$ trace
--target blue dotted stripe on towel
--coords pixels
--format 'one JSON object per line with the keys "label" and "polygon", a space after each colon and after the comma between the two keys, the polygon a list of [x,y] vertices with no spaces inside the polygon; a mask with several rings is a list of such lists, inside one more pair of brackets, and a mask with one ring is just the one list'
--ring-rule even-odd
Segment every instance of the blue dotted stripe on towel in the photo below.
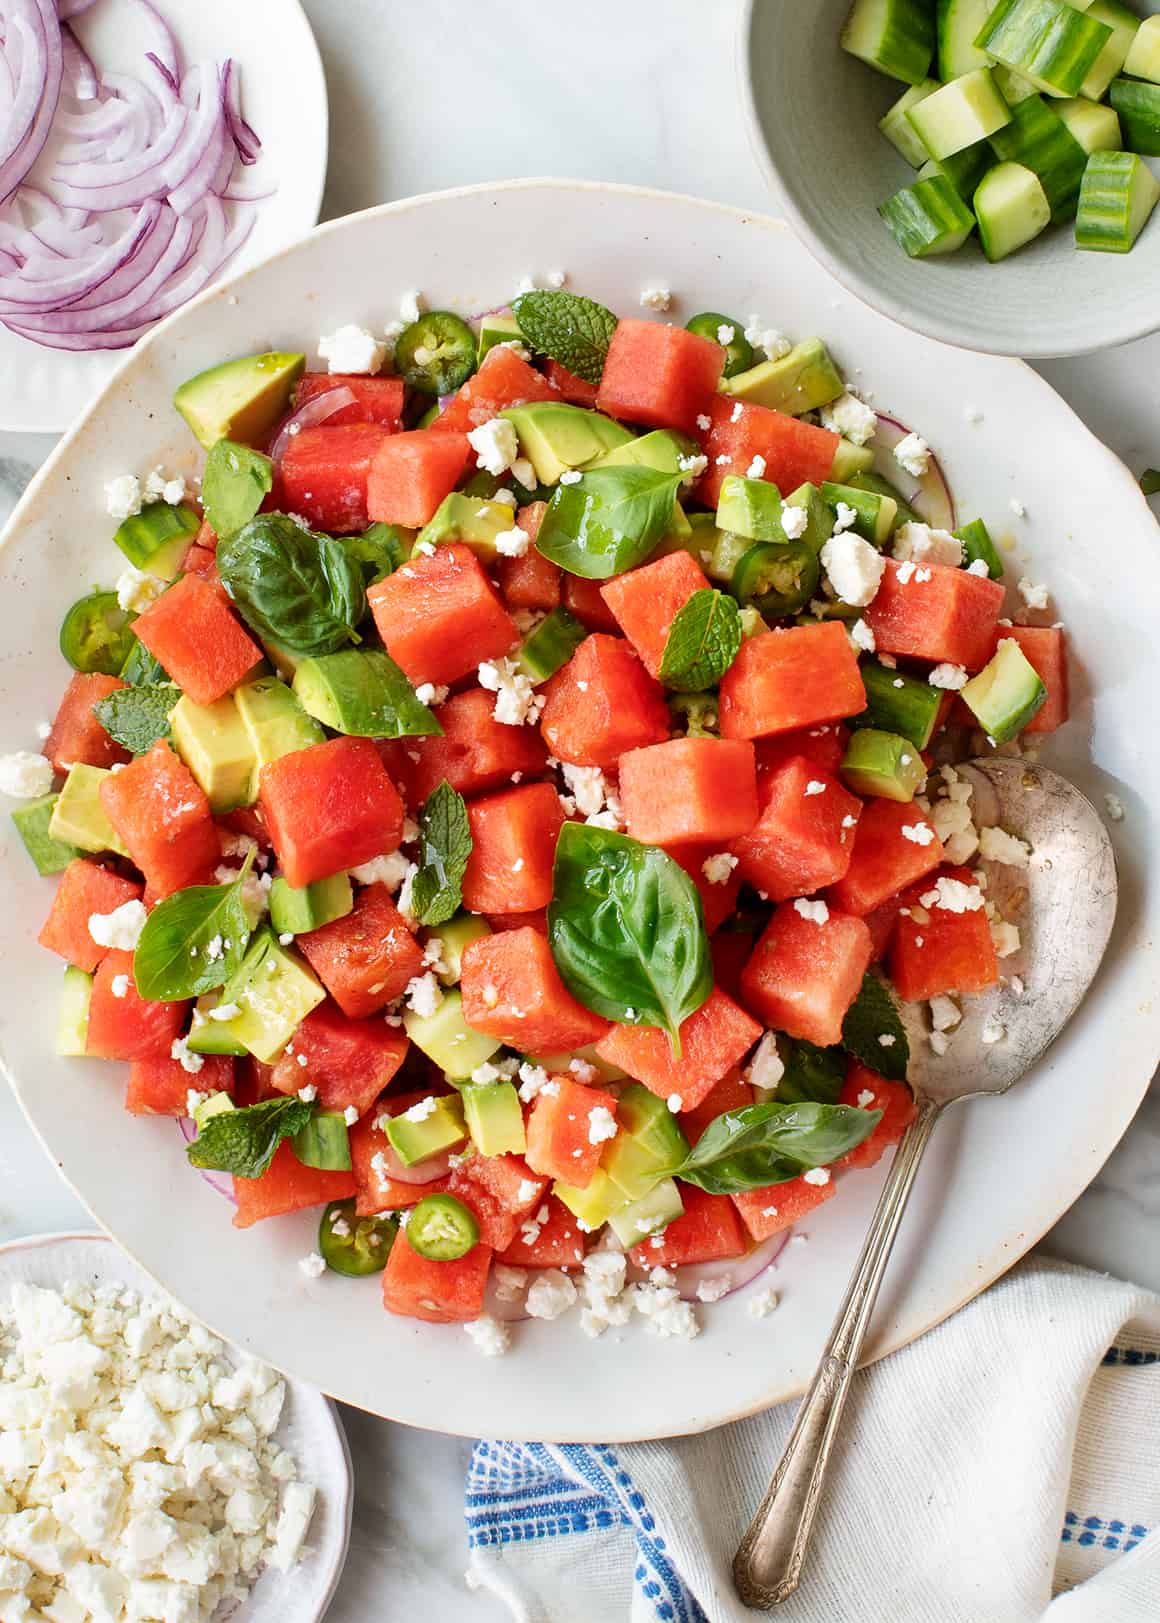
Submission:
{"label": "blue dotted stripe on towel", "polygon": [[1142,1524],[1113,1519],[1106,1520],[1093,1516],[1081,1518],[1074,1512],[1068,1511],[1065,1515],[1064,1525],[1061,1534],[1061,1542],[1088,1548],[1095,1546],[1111,1551],[1126,1553],[1135,1548],[1149,1534],[1150,1529]]}

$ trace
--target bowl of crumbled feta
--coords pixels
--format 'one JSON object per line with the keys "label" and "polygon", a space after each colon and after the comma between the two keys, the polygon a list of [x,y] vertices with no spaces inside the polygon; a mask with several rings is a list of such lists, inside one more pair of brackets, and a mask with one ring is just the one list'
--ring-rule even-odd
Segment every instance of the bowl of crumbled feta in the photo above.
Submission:
{"label": "bowl of crumbled feta", "polygon": [[39,1236],[0,1246],[0,1613],[85,1623],[127,1618],[168,1623],[312,1623],[324,1613],[342,1571],[351,1514],[350,1462],[341,1426],[328,1400],[227,1347],[166,1297],[106,1237],[80,1234]]}

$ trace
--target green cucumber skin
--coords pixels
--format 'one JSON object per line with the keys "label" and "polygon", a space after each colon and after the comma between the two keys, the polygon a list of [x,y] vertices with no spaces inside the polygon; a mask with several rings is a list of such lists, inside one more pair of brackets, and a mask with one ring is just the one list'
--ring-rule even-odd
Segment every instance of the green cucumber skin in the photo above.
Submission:
{"label": "green cucumber skin", "polygon": [[1004,576],[1004,567],[985,523],[980,519],[976,519],[951,533],[962,543],[964,558],[964,567],[980,560],[986,563],[991,580],[1002,580]]}
{"label": "green cucumber skin", "polygon": [[1025,246],[1042,232],[1050,222],[1050,207],[1041,183],[1031,169],[1008,160],[995,166],[984,178],[975,194],[974,205],[982,247],[986,258],[993,263],[1003,259]]}
{"label": "green cucumber skin", "polygon": [[1074,218],[1087,159],[1086,152],[1042,95],[1036,95],[1021,102],[1013,109],[1010,124],[990,137],[990,144],[1001,161],[1012,161],[1031,169],[1039,178],[1052,209],[1052,221],[1057,224]]}
{"label": "green cucumber skin", "polygon": [[866,660],[860,667],[867,698],[867,709],[852,722],[855,726],[897,734],[905,738],[919,750],[926,750],[933,735],[943,696],[942,690],[931,687],[929,683]]}
{"label": "green cucumber skin", "polygon": [[971,233],[975,223],[974,216],[945,177],[940,175],[901,190],[879,206],[879,213],[899,244],[910,257],[923,257],[957,250]]}
{"label": "green cucumber skin", "polygon": [[942,160],[929,159],[919,172],[919,179],[927,179],[934,175],[942,175],[949,181],[968,208],[975,191],[991,161],[989,143],[982,141]]}
{"label": "green cucumber skin", "polygon": [[935,48],[935,30],[933,12],[926,0],[854,0],[841,37],[841,47],[887,76],[911,85],[921,84],[929,75]]}
{"label": "green cucumber skin", "polygon": [[976,45],[1047,91],[1066,97],[1079,94],[1090,72],[1112,36],[1112,29],[1059,0],[1001,0],[975,41]]}
{"label": "green cucumber skin", "polygon": [[1111,83],[1108,99],[1119,116],[1126,148],[1131,152],[1147,156],[1160,156],[1160,86],[1120,77]]}
{"label": "green cucumber skin", "polygon": [[1141,158],[1132,153],[1098,152],[1089,160],[1082,187],[1075,237],[1077,247],[1090,250],[1121,253],[1130,251],[1156,205],[1160,189]]}
{"label": "green cucumber skin", "polygon": [[994,0],[938,0],[936,24],[938,77],[945,82],[979,67],[989,66],[993,60],[988,53],[978,48],[974,42],[994,10]]}

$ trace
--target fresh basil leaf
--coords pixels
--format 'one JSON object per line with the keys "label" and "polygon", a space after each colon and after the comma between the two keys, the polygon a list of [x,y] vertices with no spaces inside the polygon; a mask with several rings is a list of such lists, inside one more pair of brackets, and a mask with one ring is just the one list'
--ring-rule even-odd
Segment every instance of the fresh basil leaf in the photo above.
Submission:
{"label": "fresh basil leaf", "polygon": [[92,706],[93,712],[104,729],[114,741],[135,755],[146,753],[158,740],[170,737],[169,716],[181,697],[181,690],[173,684],[148,684],[114,690]]}
{"label": "fresh basil leaf", "polygon": [[779,1043],[785,1069],[777,1087],[777,1100],[784,1103],[812,1102],[834,1104],[838,1102],[845,1080],[847,1061],[845,1051],[839,1047],[822,1048],[803,1040],[783,1038]]}
{"label": "fresh basil leaf", "polygon": [[672,522],[677,495],[685,476],[633,465],[592,470],[572,484],[558,486],[544,516],[535,543],[539,552],[569,573],[588,579],[606,580],[641,563],[652,552]]}
{"label": "fresh basil leaf", "polygon": [[227,439],[220,439],[209,449],[203,474],[201,496],[206,519],[220,539],[232,536],[258,512],[273,483],[273,464],[270,458],[247,446]]}
{"label": "fresh basil leaf", "polygon": [[514,301],[512,308],[522,334],[532,349],[558,361],[576,376],[591,384],[599,384],[612,336],[618,324],[617,317],[605,307],[585,297],[566,291],[534,291],[523,294]]}
{"label": "fresh basil leaf", "polygon": [[559,834],[554,867],[553,896],[548,912],[550,943],[555,963],[569,991],[585,1006],[612,1021],[658,1027],[668,1032],[674,1058],[681,1057],[680,1024],[704,1004],[713,987],[713,971],[699,893],[691,878],[665,851],[605,829],[567,821]]}
{"label": "fresh basil leaf", "polygon": [[247,1179],[257,1179],[268,1169],[281,1142],[301,1132],[311,1119],[316,1106],[291,1095],[216,1114],[206,1120],[194,1141],[187,1146],[187,1158],[196,1167],[221,1171]]}
{"label": "fresh basil leaf", "polygon": [[370,526],[361,535],[346,537],[343,543],[349,556],[361,565],[365,585],[369,586],[388,577],[403,563],[405,557],[402,533],[397,525],[378,522]]}
{"label": "fresh basil leaf", "polygon": [[427,799],[420,814],[421,845],[420,864],[411,886],[411,909],[419,923],[430,926],[447,922],[460,907],[462,900],[462,882],[473,844],[465,800],[444,779]]}
{"label": "fresh basil leaf", "polygon": [[1160,470],[1149,468],[1144,471],[1140,479],[1140,485],[1144,494],[1149,497],[1156,494],[1160,494]]}
{"label": "fresh basil leaf", "polygon": [[883,1112],[836,1104],[809,1102],[790,1104],[768,1102],[725,1113],[712,1121],[683,1164],[675,1170],[674,1176],[714,1194],[733,1194],[790,1181],[809,1169],[829,1165],[864,1141],[880,1120]]}
{"label": "fresh basil leaf", "polygon": [[186,887],[161,901],[149,915],[134,953],[134,977],[138,993],[143,998],[160,1001],[179,1001],[198,996],[225,984],[241,964],[252,931],[243,898],[243,890],[254,856],[249,852],[236,880],[228,884]]}
{"label": "fresh basil leaf", "polygon": [[674,618],[668,633],[659,673],[660,680],[670,688],[683,693],[701,692],[716,686],[737,657],[743,638],[740,610],[731,596],[713,588],[704,588],[693,593]]}
{"label": "fresh basil leaf", "polygon": [[359,562],[351,557],[340,541],[310,532],[283,514],[256,516],[217,548],[217,566],[224,586],[245,620],[261,636],[300,656],[324,655],[361,640],[356,629],[366,613],[365,587]]}
{"label": "fresh basil leaf", "polygon": [[858,995],[845,1016],[842,1031],[842,1046],[847,1052],[886,1079],[895,1082],[905,1081],[910,1057],[908,1038],[893,997],[883,981],[871,972],[867,972]]}

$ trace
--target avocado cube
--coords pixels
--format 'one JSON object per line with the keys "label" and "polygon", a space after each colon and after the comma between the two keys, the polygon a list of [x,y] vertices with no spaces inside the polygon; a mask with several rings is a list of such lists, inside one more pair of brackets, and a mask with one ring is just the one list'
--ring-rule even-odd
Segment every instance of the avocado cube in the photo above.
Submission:
{"label": "avocado cube", "polygon": [[875,454],[871,446],[858,446],[842,436],[835,449],[834,461],[831,470],[832,478],[839,482],[848,481],[855,473],[868,471],[873,468]]}
{"label": "avocado cube", "polygon": [[609,1224],[622,1244],[627,1247],[637,1244],[645,1237],[658,1232],[684,1213],[684,1208],[678,1187],[671,1177],[659,1182],[643,1197],[609,1216]]}
{"label": "avocado cube", "polygon": [[99,795],[100,786],[110,774],[104,769],[78,763],[70,769],[52,812],[48,827],[49,835],[53,840],[76,847],[82,851],[96,853],[108,851],[127,857],[129,853],[120,841],[107,817]]}
{"label": "avocado cube", "polygon": [[845,386],[824,343],[817,337],[802,340],[781,359],[765,361],[721,381],[721,391],[736,398],[777,410],[790,415],[799,416],[828,404],[845,393]]}
{"label": "avocado cube", "polygon": [[893,532],[897,521],[898,505],[894,498],[877,492],[828,481],[823,483],[821,490],[824,500],[836,510],[841,503],[851,508],[856,515],[852,531],[876,546],[882,547]]}
{"label": "avocado cube", "polygon": [[607,452],[627,443],[636,437],[615,421],[596,412],[562,402],[531,402],[506,409],[499,414],[515,426],[522,455],[531,462],[539,482],[545,485],[557,484],[562,473],[592,465]]}
{"label": "avocado cube", "polygon": [[78,846],[55,839],[50,832],[50,825],[59,796],[50,794],[18,806],[11,814],[12,820],[30,857],[41,875],[49,876],[61,872],[80,853]]}
{"label": "avocado cube", "polygon": [[222,813],[253,802],[257,789],[257,764],[252,738],[233,697],[228,694],[209,705],[197,705],[186,694],[181,697],[170,716],[170,726],[176,750],[205,794],[214,813]]}
{"label": "avocado cube", "polygon": [[195,1104],[193,1120],[200,1132],[208,1121],[219,1115],[225,1114],[237,1108],[228,1093],[224,1091],[216,1091]]}
{"label": "avocado cube", "polygon": [[267,676],[245,684],[236,689],[233,696],[243,724],[247,731],[254,760],[254,778],[251,797],[256,797],[261,767],[285,755],[324,741],[325,734],[322,728],[303,708],[289,686],[276,677]]}
{"label": "avocado cube", "polygon": [[649,432],[637,438],[632,438],[608,451],[593,464],[594,468],[622,465],[640,466],[668,474],[675,474],[681,470],[681,462],[699,454],[700,447],[693,439],[673,431],[661,429]]}
{"label": "avocado cube", "polygon": [[603,1170],[615,1185],[632,1201],[639,1200],[686,1159],[689,1147],[666,1103],[639,1084],[633,1083],[623,1089],[618,1102],[617,1115],[621,1131],[609,1144],[602,1159]]}
{"label": "avocado cube", "polygon": [[306,933],[347,915],[353,910],[353,892],[349,875],[340,872],[302,888],[291,887],[281,875],[273,880],[268,897],[271,927],[279,933],[296,935]]}
{"label": "avocado cube", "polygon": [[907,737],[873,728],[862,728],[852,734],[839,771],[849,787],[862,796],[873,796],[909,803],[926,776],[926,768],[916,747]]}
{"label": "avocado cube", "polygon": [[574,1215],[583,1232],[594,1232],[610,1219],[613,1214],[622,1210],[631,1202],[599,1167],[587,1186],[580,1188],[557,1181],[553,1186],[553,1193]]}
{"label": "avocado cube", "polygon": [[432,1096],[418,1102],[401,1115],[389,1118],[384,1125],[388,1140],[405,1165],[410,1166],[462,1145],[467,1137],[463,1106],[457,1094],[436,1097]]}
{"label": "avocado cube", "polygon": [[453,492],[446,496],[430,521],[418,534],[414,544],[415,548],[457,540],[468,546],[485,562],[492,562],[499,554],[496,536],[515,527],[515,512],[509,504],[471,496],[460,492]]}
{"label": "avocado cube", "polygon": [[481,320],[478,338],[478,359],[481,364],[489,349],[508,343],[525,342],[518,322],[514,316],[488,315]]}
{"label": "avocado cube", "polygon": [[781,522],[782,504],[780,493],[776,485],[768,481],[730,474],[722,483],[716,514],[716,525],[719,530],[753,541],[784,543],[787,539]]}
{"label": "avocado cube", "polygon": [[240,1012],[222,1026],[262,1063],[273,1063],[308,1013],[326,998],[323,988],[299,956],[280,945],[272,933],[265,929],[256,935],[240,968],[223,989],[222,1003],[237,1003]]}
{"label": "avocado cube", "polygon": [[816,554],[820,554],[822,548],[832,535],[835,521],[835,513],[824,500],[816,486],[806,483],[785,498],[783,505],[803,509],[806,514],[806,528],[797,538]]}
{"label": "avocado cube", "polygon": [[995,655],[960,691],[960,695],[993,743],[1004,743],[1021,731],[1040,709],[1048,696],[1046,686],[1015,638],[1004,638],[999,643]]}
{"label": "avocado cube", "polygon": [[457,984],[461,978],[462,956],[468,944],[493,933],[485,918],[479,915],[460,912],[444,924],[428,929],[425,938],[427,944],[437,941],[441,944],[440,965],[435,971],[440,981],[449,986]]}
{"label": "avocado cube", "polygon": [[[345,650],[302,660],[294,676],[293,691],[306,711],[326,726],[348,735],[380,738],[422,733],[435,734],[441,731],[437,722],[419,703],[407,678],[384,651],[371,648]],[[418,717],[428,716],[426,724],[415,724]],[[403,721],[401,711],[411,712]]]}
{"label": "avocado cube", "polygon": [[88,1022],[93,976],[71,964],[65,969],[59,1009],[55,1053],[63,1057],[82,1057],[86,1055]]}
{"label": "avocado cube", "polygon": [[202,446],[207,450],[220,439],[225,438],[252,445],[287,411],[294,386],[306,367],[304,354],[269,352],[261,354],[239,357],[207,369],[184,382],[175,392],[174,404]]}
{"label": "avocado cube", "polygon": [[411,1041],[451,1078],[465,1079],[494,1055],[503,1045],[500,1040],[469,1028],[463,1017],[461,996],[457,988],[444,993],[442,1000],[432,1014],[424,1016],[408,1009],[403,1015],[404,1028]]}
{"label": "avocado cube", "polygon": [[248,1049],[229,1029],[228,1021],[214,1017],[214,1011],[220,1008],[230,1010],[233,1006],[225,1002],[219,993],[215,992],[201,996],[195,1005],[187,1045],[192,1052],[208,1055],[220,1055],[242,1057],[248,1053]]}
{"label": "avocado cube", "polygon": [[523,1154],[527,1146],[524,1118],[517,1090],[509,1080],[483,1084],[466,1083],[460,1089],[466,1126],[477,1149],[482,1155],[493,1156],[508,1153]]}

